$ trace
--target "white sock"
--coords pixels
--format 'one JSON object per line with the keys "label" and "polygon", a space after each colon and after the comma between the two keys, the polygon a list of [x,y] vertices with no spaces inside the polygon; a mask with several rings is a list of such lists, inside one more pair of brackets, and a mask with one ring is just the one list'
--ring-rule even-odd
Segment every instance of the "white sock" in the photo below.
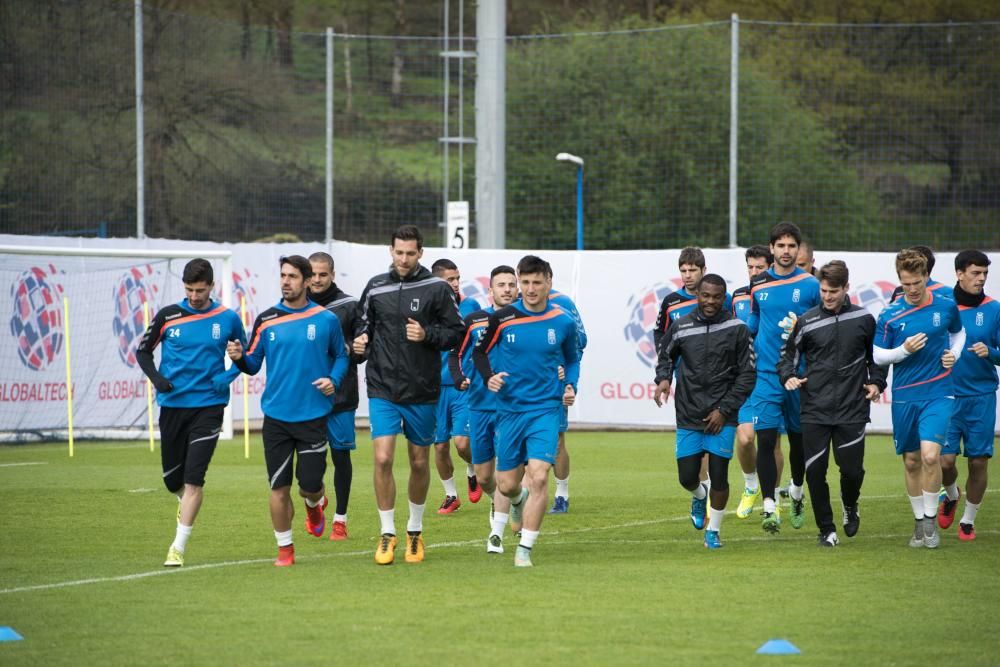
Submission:
{"label": "white sock", "polygon": [[710,507],[709,510],[709,517],[708,530],[719,531],[725,514],[725,510],[717,510]]}
{"label": "white sock", "polygon": [[967,500],[963,516],[959,522],[962,523],[973,525],[979,508],[981,504],[975,504],[968,501]]}
{"label": "white sock", "polygon": [[306,506],[310,508],[314,508],[322,504],[322,496],[320,499],[315,501],[305,497],[305,502]]}
{"label": "white sock", "polygon": [[915,519],[922,519],[924,516],[924,501],[922,496],[908,496]]}
{"label": "white sock", "polygon": [[954,501],[959,498],[959,494],[957,482],[952,484],[945,487],[946,492],[949,500]]}
{"label": "white sock", "polygon": [[491,531],[490,536],[495,535],[502,536],[504,532],[504,529],[509,519],[508,513],[494,512],[491,524]]}
{"label": "white sock", "polygon": [[768,498],[763,499],[763,511],[766,513],[774,513],[776,506],[774,499]]}
{"label": "white sock", "polygon": [[467,464],[467,467],[466,476],[470,478],[475,477],[475,469],[473,465],[474,464]]}
{"label": "white sock", "polygon": [[274,532],[278,547],[283,547],[292,545],[293,542],[292,537],[293,533],[291,529],[283,532],[275,531]]}
{"label": "white sock", "polygon": [[394,523],[394,509],[378,511],[381,525],[381,533],[395,535],[396,533]]}
{"label": "white sock", "polygon": [[556,489],[555,496],[562,497],[567,500],[569,499],[569,477],[562,479],[556,478]]}
{"label": "white sock", "polygon": [[457,490],[454,479],[453,477],[446,480],[442,480],[446,496],[457,497]]}
{"label": "white sock", "polygon": [[692,494],[695,499],[702,500],[707,497],[707,492],[704,483],[700,483],[697,487],[692,493]]}
{"label": "white sock", "polygon": [[346,523],[347,521],[347,515],[345,514],[334,514],[334,518],[333,521],[336,522]]}
{"label": "white sock", "polygon": [[797,500],[801,500],[804,495],[804,491],[802,486],[797,486],[792,482],[790,482],[788,487],[789,495],[792,499]]}
{"label": "white sock", "polygon": [[745,488],[753,491],[758,489],[759,485],[758,478],[756,472],[751,473],[743,473],[744,481]]}
{"label": "white sock", "polygon": [[185,526],[178,522],[175,537],[172,546],[174,548],[179,552],[184,553],[187,542],[191,534],[193,527],[191,526]]}
{"label": "white sock", "polygon": [[923,514],[927,517],[935,517],[937,513],[939,501],[939,496],[937,492],[931,492],[923,491],[922,495],[923,501]]}
{"label": "white sock", "polygon": [[534,531],[523,529],[521,535],[519,547],[520,546],[530,549],[534,546],[539,534],[539,531]]}
{"label": "white sock", "polygon": [[422,532],[422,522],[425,506],[425,504],[416,504],[412,502],[409,502],[409,506],[410,514],[407,529],[408,532]]}

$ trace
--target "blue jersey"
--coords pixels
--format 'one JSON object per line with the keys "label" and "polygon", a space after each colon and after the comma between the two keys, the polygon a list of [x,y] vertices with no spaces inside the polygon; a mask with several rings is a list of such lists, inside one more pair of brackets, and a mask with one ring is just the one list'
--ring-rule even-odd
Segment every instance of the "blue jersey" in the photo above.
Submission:
{"label": "blue jersey", "polygon": [[884,349],[894,349],[902,345],[908,337],[922,332],[928,337],[924,347],[893,365],[892,398],[893,402],[920,401],[934,399],[953,395],[952,369],[943,369],[940,358],[949,347],[949,333],[959,333],[962,329],[962,322],[955,302],[951,299],[939,297],[936,292],[928,292],[926,304],[915,306],[909,304],[904,297],[883,308],[877,323],[874,345]]}
{"label": "blue jersey", "polygon": [[[453,381],[458,382],[463,378],[468,378],[469,382],[468,392],[468,407],[475,410],[494,411],[496,407],[496,393],[489,390],[481,379],[472,359],[473,350],[485,332],[489,321],[489,316],[495,312],[495,308],[491,306],[484,309],[470,314],[465,317],[466,333],[460,347],[450,353],[449,360],[449,367],[453,377]],[[489,353],[491,365],[495,362],[495,349]]]}
{"label": "blue jersey", "polygon": [[342,384],[349,365],[349,358],[338,318],[330,310],[309,301],[302,309],[291,309],[281,303],[259,315],[254,325],[247,351],[236,364],[246,373],[253,375],[259,371],[266,357],[268,361],[267,381],[261,404],[264,414],[274,419],[289,422],[301,422],[324,417],[332,411],[335,397],[323,395],[312,383],[317,379],[329,377],[338,388]]}
{"label": "blue jersey", "polygon": [[[459,316],[464,319],[469,315],[480,310],[480,306],[476,300],[471,298],[467,298],[461,300],[458,304]],[[448,368],[448,359],[449,351],[445,351],[441,353],[442,362],[441,367],[441,386],[447,386],[453,385],[453,380]]]}
{"label": "blue jersey", "polygon": [[565,294],[551,289],[549,296],[549,303],[553,304],[561,308],[569,314],[573,319],[577,328],[577,335],[582,357],[582,351],[586,348],[588,339],[585,328],[578,310],[575,304],[571,298]]}
{"label": "blue jersey", "polygon": [[750,313],[747,323],[754,338],[754,349],[757,356],[758,375],[762,373],[776,373],[776,368],[784,341],[781,336],[783,331],[778,323],[791,312],[798,316],[820,303],[819,292],[819,282],[813,275],[796,267],[790,274],[783,276],[776,275],[772,267],[752,278],[750,286]]}
{"label": "blue jersey", "polygon": [[[994,394],[998,387],[998,374],[995,366],[1000,364],[1000,303],[986,296],[978,307],[957,305],[966,335],[965,348],[955,365],[953,375],[955,396],[972,396]],[[967,349],[980,342],[986,345],[990,353],[986,359],[980,357]]]}
{"label": "blue jersey", "polygon": [[738,289],[733,292],[731,301],[732,311],[735,317],[745,323],[749,322],[751,311],[751,295],[749,285]]}
{"label": "blue jersey", "polygon": [[[474,362],[484,382],[497,372],[506,372],[505,384],[498,394],[497,409],[502,412],[520,412],[561,407],[565,385],[572,385],[575,391],[579,376],[580,349],[577,322],[559,306],[549,303],[543,312],[536,313],[528,311],[522,301],[518,300],[491,315],[485,331],[474,349]],[[565,368],[565,381],[560,381],[558,377],[559,365]]]}
{"label": "blue jersey", "polygon": [[245,344],[246,340],[244,329],[237,313],[213,301],[203,310],[194,310],[186,299],[178,303],[170,305],[157,312],[140,342],[136,355],[149,354],[149,360],[157,344],[161,345],[161,361],[158,373],[174,385],[168,393],[157,393],[156,400],[161,407],[184,408],[206,407],[229,404],[229,382],[221,382],[218,390],[212,380],[225,374],[226,345],[229,340],[238,340]]}

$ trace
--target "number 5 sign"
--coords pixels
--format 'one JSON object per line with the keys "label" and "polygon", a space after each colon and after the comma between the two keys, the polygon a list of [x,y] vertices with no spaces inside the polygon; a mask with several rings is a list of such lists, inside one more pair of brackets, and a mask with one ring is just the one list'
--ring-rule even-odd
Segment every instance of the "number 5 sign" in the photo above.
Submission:
{"label": "number 5 sign", "polygon": [[454,249],[464,249],[468,247],[469,220],[469,205],[468,201],[458,201],[454,202],[448,202],[447,215],[447,238],[446,243],[447,247]]}

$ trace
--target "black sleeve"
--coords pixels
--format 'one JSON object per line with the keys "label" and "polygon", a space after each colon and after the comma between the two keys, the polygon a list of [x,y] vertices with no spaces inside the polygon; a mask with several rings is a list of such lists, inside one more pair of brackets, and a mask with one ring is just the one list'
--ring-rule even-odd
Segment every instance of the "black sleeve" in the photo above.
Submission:
{"label": "black sleeve", "polygon": [[782,386],[791,378],[795,376],[797,371],[797,365],[796,361],[802,349],[803,337],[800,332],[801,328],[801,323],[803,318],[799,317],[787,339],[782,346],[779,360],[776,366],[776,370],[779,377],[779,381]]}
{"label": "black sleeve", "polygon": [[432,319],[424,327],[426,336],[424,343],[440,351],[450,350],[460,343],[465,329],[463,321],[459,314],[458,307],[450,287],[441,283],[433,285],[435,289],[434,308]]}
{"label": "black sleeve", "polygon": [[878,366],[873,359],[873,345],[876,325],[874,317],[863,318],[865,342],[866,361],[869,383],[877,386],[880,392],[884,392],[887,386],[887,380],[888,366]]}
{"label": "black sleeve", "polygon": [[489,316],[488,324],[484,333],[477,343],[473,351],[473,361],[478,373],[483,380],[486,385],[494,373],[488,357],[488,352],[492,349],[495,344],[499,334],[499,319],[496,312]]}
{"label": "black sleeve", "polygon": [[753,352],[751,336],[747,327],[741,326],[736,329],[737,335],[737,365],[739,372],[730,389],[720,403],[719,409],[727,418],[738,413],[739,409],[746,401],[752,392],[756,381],[755,357]]}
{"label": "black sleeve", "polygon": [[160,393],[169,392],[173,387],[169,379],[160,373],[156,367],[153,352],[160,341],[160,333],[165,323],[165,317],[162,310],[157,312],[143,336],[136,350],[136,360],[141,369],[154,385]]}
{"label": "black sleeve", "polygon": [[672,382],[675,368],[675,362],[680,353],[680,347],[675,336],[676,332],[676,322],[671,324],[667,331],[664,335],[658,348],[658,359],[654,383],[658,384],[664,380]]}
{"label": "black sleeve", "polygon": [[371,286],[371,281],[369,281],[364,290],[358,303],[356,313],[353,336],[348,344],[353,348],[353,339],[367,333],[369,342],[366,348],[365,354],[361,356],[362,360],[367,358],[372,342],[374,327],[374,314],[373,305],[369,293]]}
{"label": "black sleeve", "polygon": [[654,342],[654,349],[659,350],[661,342],[665,336],[669,326],[668,311],[668,305],[667,300],[670,295],[668,294],[662,301],[660,306],[658,315],[653,332]]}
{"label": "black sleeve", "polygon": [[365,363],[365,355],[358,355],[353,352],[353,339],[361,334],[356,333],[361,325],[361,315],[360,317],[361,301],[348,304],[344,311],[346,321],[343,325],[344,337],[349,353],[350,360],[357,364]]}
{"label": "black sleeve", "polygon": [[472,316],[468,316],[465,321],[465,332],[461,344],[450,351],[447,357],[447,366],[453,382],[454,386],[461,391],[461,388],[466,379],[461,366],[461,357],[468,344],[471,331],[470,326],[472,320]]}

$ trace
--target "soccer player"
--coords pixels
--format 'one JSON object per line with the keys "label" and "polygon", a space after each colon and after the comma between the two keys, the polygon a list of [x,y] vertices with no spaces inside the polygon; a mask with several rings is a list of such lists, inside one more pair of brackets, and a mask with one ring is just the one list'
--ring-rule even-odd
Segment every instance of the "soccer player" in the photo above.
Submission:
{"label": "soccer player", "polygon": [[[568,512],[569,506],[569,490],[570,458],[566,442],[566,433],[568,429],[568,408],[564,405],[560,418],[557,454],[553,472],[556,483],[556,488],[552,506],[549,510],[549,514],[563,514]],[[552,290],[549,295],[549,302],[561,308],[573,318],[577,326],[578,341],[580,345],[580,360],[587,345],[587,335],[582,319],[576,306],[572,299],[564,293]]]}
{"label": "soccer player", "polygon": [[768,533],[778,533],[781,521],[775,500],[776,473],[774,451],[780,426],[787,429],[792,480],[789,485],[792,527],[798,529],[804,524],[804,464],[798,393],[786,390],[779,380],[776,368],[783,337],[787,337],[796,317],[819,303],[819,284],[816,278],[795,266],[802,232],[793,223],[777,223],[770,232],[770,250],[774,258],[773,266],[751,280],[751,312],[748,325],[754,337],[754,347],[757,357],[757,379],[752,398],[754,426],[758,444],[757,468],[764,509],[762,528]]}
{"label": "soccer player", "polygon": [[[744,487],[737,510],[737,518],[746,519],[751,515],[756,502],[760,497],[760,492],[756,466],[755,436],[752,403],[748,397],[739,411],[736,433],[736,454],[744,479]],[[773,262],[773,257],[767,245],[753,245],[746,250],[745,257],[749,280],[767,270]],[[743,322],[749,322],[751,307],[750,284],[734,291],[732,297],[732,308],[735,316]],[[785,432],[783,425],[779,430],[779,437],[775,444],[774,452],[777,482],[781,480],[784,466],[784,460],[781,448],[780,434]]]}
{"label": "soccer player", "polygon": [[909,249],[896,254],[896,271],[904,291],[903,297],[883,308],[877,323],[873,352],[876,363],[886,366],[893,364],[892,405],[893,436],[897,455],[903,456],[907,491],[915,519],[914,531],[909,543],[911,547],[937,548],[940,538],[936,524],[941,473],[940,451],[946,437],[955,401],[952,370],[963,349],[966,336],[955,302],[927,289],[928,272],[926,257],[919,252]]}
{"label": "soccer player", "polygon": [[[438,510],[438,514],[449,514],[459,509],[460,503],[454,478],[454,467],[450,452],[449,439],[454,438],[456,451],[465,463],[469,501],[476,504],[482,496],[477,480],[469,449],[469,419],[467,395],[455,387],[447,365],[448,352],[442,352],[441,391],[436,410],[435,449],[435,463],[445,491],[445,497]],[[458,306],[460,316],[464,317],[481,309],[474,299],[462,299],[460,289],[460,273],[456,264],[449,259],[439,259],[432,264],[431,271],[433,275],[444,280],[452,290]]]}
{"label": "soccer player", "polygon": [[938,505],[938,525],[946,530],[952,524],[959,497],[956,460],[964,441],[964,454],[968,462],[968,478],[966,484],[966,506],[959,525],[958,538],[965,541],[975,540],[974,522],[987,487],[987,465],[992,456],[996,415],[996,395],[998,380],[996,365],[1000,365],[1000,303],[985,295],[983,290],[991,261],[985,254],[976,250],[964,250],[955,257],[955,265],[957,280],[953,293],[966,335],[966,349],[956,362],[953,373],[955,403],[945,445],[941,450],[942,480],[948,497]]}
{"label": "soccer player", "polygon": [[512,303],[517,295],[517,281],[515,271],[512,267],[501,265],[491,270],[490,283],[490,293],[493,305],[465,316],[466,333],[461,345],[449,354],[448,363],[454,386],[468,395],[470,441],[472,461],[475,467],[475,474],[481,488],[492,500],[489,534],[486,547],[487,553],[503,553],[502,533],[509,517],[510,501],[504,494],[495,494],[496,436],[496,394],[490,391],[479,377],[472,360],[472,351],[484,333],[490,317],[498,308],[503,308]]}
{"label": "soccer player", "polygon": [[807,483],[819,534],[819,546],[836,547],[838,540],[826,479],[831,441],[835,460],[839,468],[844,530],[847,537],[854,537],[860,526],[858,500],[864,476],[863,469],[866,425],[870,420],[870,401],[876,401],[886,385],[886,372],[873,362],[872,351],[876,320],[865,308],[852,304],[847,296],[849,288],[849,270],[844,262],[835,259],[819,270],[821,304],[800,315],[784,346],[778,365],[779,379],[787,390],[800,392],[802,429]]}
{"label": "soccer player", "polygon": [[[186,298],[178,303],[166,306],[155,314],[136,351],[137,363],[157,389],[156,401],[160,407],[161,457],[164,486],[180,500],[175,538],[168,550],[165,567],[183,566],[186,546],[202,503],[206,472],[213,455],[222,426],[223,412],[229,401],[229,381],[215,381],[225,375],[225,347],[229,340],[245,340],[245,333],[238,314],[210,299],[214,283],[213,267],[206,259],[197,258],[185,264],[182,275]],[[160,368],[156,368],[153,353],[158,344],[162,344]]]}
{"label": "soccer player", "polygon": [[[745,324],[725,308],[726,282],[720,275],[706,274],[696,286],[697,306],[695,310],[672,322],[659,348],[655,380],[654,401],[659,408],[668,394],[675,371],[677,375],[675,398],[677,420],[676,451],[679,479],[682,486],[692,493],[691,518],[696,530],[705,527],[706,501],[711,499],[708,524],[703,543],[709,549],[721,549],[720,530],[729,494],[728,481],[728,465],[732,456],[738,411],[753,389],[756,376],[749,332]],[[700,479],[701,461],[708,454],[711,490]]]}
{"label": "soccer player", "polygon": [[[661,303],[654,331],[654,342],[658,351],[661,342],[672,322],[693,311],[697,305],[696,287],[705,274],[706,268],[706,262],[703,251],[697,247],[685,247],[681,252],[678,259],[678,267],[683,284],[681,288],[667,295]],[[732,299],[727,292],[724,305],[726,310],[732,310]]]}
{"label": "soccer player", "polygon": [[[951,290],[946,289],[946,285],[937,281],[930,277],[936,262],[935,256],[931,248],[925,245],[916,245],[909,248],[923,255],[927,261],[927,290],[931,292],[937,292],[941,290],[940,294],[948,299],[952,297]],[[904,286],[897,286],[890,298],[890,303],[896,302],[904,293]]]}
{"label": "soccer player", "polygon": [[814,250],[813,244],[808,239],[802,239],[800,244],[796,262],[796,266],[800,269],[814,276],[818,277],[818,271],[815,265]]}
{"label": "soccer player", "polygon": [[375,554],[375,562],[383,566],[393,563],[397,541],[394,514],[396,490],[393,466],[397,434],[403,433],[407,439],[410,470],[408,489],[409,507],[405,560],[411,564],[424,560],[423,517],[429,484],[428,450],[434,439],[436,405],[440,392],[442,353],[460,344],[464,330],[452,289],[419,263],[423,253],[423,235],[415,225],[402,225],[392,233],[389,250],[392,263],[391,271],[372,277],[362,294],[360,308],[361,324],[353,343],[354,352],[367,357],[366,377],[374,455],[374,486],[382,533]]}
{"label": "soccer player", "polygon": [[[496,436],[497,444],[497,481],[499,490],[511,500],[511,522],[522,525],[520,542],[516,550],[514,564],[518,567],[532,567],[531,551],[538,537],[547,502],[548,474],[557,454],[559,420],[563,405],[569,406],[574,402],[579,371],[579,345],[577,323],[562,309],[548,302],[552,286],[551,266],[539,257],[528,255],[521,259],[516,270],[522,298],[490,315],[486,330],[474,349],[473,358],[478,372],[490,390],[497,393],[498,409]],[[488,354],[495,349],[496,371]],[[559,379],[559,367],[564,369],[564,380]]]}
{"label": "soccer player", "polygon": [[262,432],[270,490],[269,507],[278,550],[275,566],[292,566],[295,561],[291,522],[295,512],[290,495],[293,457],[300,496],[304,498],[306,510],[305,530],[319,538],[324,532],[326,499],[324,483],[327,443],[327,423],[337,389],[342,384],[349,365],[347,349],[338,318],[330,311],[308,299],[308,283],[312,275],[311,263],[304,256],[292,255],[279,259],[282,300],[277,305],[264,311],[255,321],[246,353],[240,341],[230,341],[226,352],[240,370],[250,375],[256,375],[267,358],[267,381],[260,405],[265,416]]}
{"label": "soccer player", "polygon": [[[352,451],[356,449],[355,414],[359,402],[357,366],[364,359],[352,352],[349,356],[349,366],[342,383],[337,386],[333,408],[327,420],[327,432],[334,471],[333,478],[335,497],[335,511],[332,523],[330,540],[344,540],[348,538],[347,523],[347,514],[353,475]],[[345,341],[353,340],[354,332],[358,325],[357,299],[341,290],[337,285],[333,258],[327,252],[317,252],[308,256],[313,274],[309,286],[309,299],[336,314]]]}

